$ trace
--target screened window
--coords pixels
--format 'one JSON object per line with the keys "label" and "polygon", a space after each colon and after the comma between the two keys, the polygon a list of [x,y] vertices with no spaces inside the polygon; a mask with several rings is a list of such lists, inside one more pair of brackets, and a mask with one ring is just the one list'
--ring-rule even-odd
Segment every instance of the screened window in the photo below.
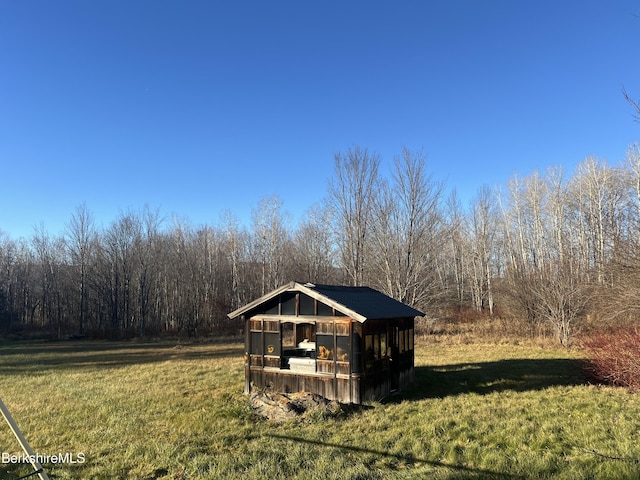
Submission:
{"label": "screened window", "polygon": [[282,325],[282,344],[283,348],[296,348],[295,328],[294,324],[290,322],[283,322]]}
{"label": "screened window", "polygon": [[374,353],[373,340],[374,336],[370,334],[365,336],[365,365],[366,371],[371,371],[373,368],[374,357]]}
{"label": "screened window", "polygon": [[352,371],[355,373],[362,373],[362,352],[361,354],[362,346],[362,328],[360,324],[354,324],[353,332],[352,337],[353,350]]}
{"label": "screened window", "polygon": [[349,352],[350,350],[350,338],[347,336],[336,336],[336,360],[342,362],[348,362],[350,358]]}
{"label": "screened window", "polygon": [[262,336],[261,332],[250,332],[251,349],[250,353],[256,355],[262,355],[263,351]]}
{"label": "screened window", "polygon": [[296,296],[295,292],[286,292],[281,295],[281,315],[296,315]]}
{"label": "screened window", "polygon": [[316,338],[315,324],[308,324],[296,324],[296,345],[303,341],[310,342],[315,342]]}
{"label": "screened window", "polygon": [[300,315],[315,315],[315,300],[307,295],[300,293],[299,296],[299,303]]}
{"label": "screened window", "polygon": [[380,359],[380,335],[376,333],[373,337],[373,343],[374,359],[376,360]]}
{"label": "screened window", "polygon": [[280,313],[279,310],[279,300],[276,296],[276,298],[269,300],[265,305],[265,314],[273,315],[277,315]]}
{"label": "screened window", "polygon": [[320,302],[319,301],[317,305],[318,313],[317,311],[318,316],[333,316],[333,311],[332,307],[329,306]]}
{"label": "screened window", "polygon": [[317,358],[321,360],[333,360],[335,347],[334,346],[334,340],[333,335],[322,335],[318,333],[316,336],[316,346]]}
{"label": "screened window", "polygon": [[272,356],[280,356],[281,354],[280,337],[279,333],[271,332],[264,332],[264,354]]}

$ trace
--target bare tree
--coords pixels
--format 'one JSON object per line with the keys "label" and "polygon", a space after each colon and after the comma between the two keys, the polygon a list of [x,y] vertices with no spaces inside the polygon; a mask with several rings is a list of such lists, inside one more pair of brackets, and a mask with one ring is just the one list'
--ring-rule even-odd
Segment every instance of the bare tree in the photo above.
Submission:
{"label": "bare tree", "polygon": [[554,261],[561,265],[565,264],[565,258],[569,253],[570,244],[569,239],[570,226],[569,221],[569,197],[567,188],[562,169],[558,167],[549,169],[547,177],[547,185],[548,195],[547,210],[548,226],[549,232],[546,236],[546,240],[550,245],[550,262]]}
{"label": "bare tree", "polygon": [[446,204],[447,241],[443,245],[448,257],[448,270],[453,286],[449,288],[455,293],[450,296],[458,309],[461,309],[464,305],[468,282],[466,265],[468,261],[467,257],[470,251],[468,244],[468,236],[465,227],[466,221],[462,206],[456,192],[455,191],[450,194]]}
{"label": "bare tree", "polygon": [[627,91],[623,87],[623,95],[626,100],[632,107],[634,111],[635,112],[634,117],[637,122],[640,122],[640,100],[635,100],[629,95]]}
{"label": "bare tree", "polygon": [[159,210],[152,210],[147,204],[141,214],[140,228],[136,239],[138,266],[138,290],[137,300],[139,312],[138,330],[141,339],[145,337],[151,306],[151,291],[157,291],[159,262],[158,257],[160,253],[159,231],[162,221]]}
{"label": "bare tree", "polygon": [[572,274],[572,269],[561,266],[559,268],[545,271],[539,281],[529,282],[527,286],[534,296],[539,316],[550,323],[555,330],[559,343],[565,346],[569,346],[571,340],[579,326],[578,322],[584,314],[589,297],[588,292],[588,286],[578,277]]}
{"label": "bare tree", "polygon": [[231,294],[231,310],[238,308],[252,299],[246,294],[247,288],[247,282],[246,277],[243,273],[245,269],[241,268],[243,264],[246,264],[248,256],[248,233],[240,227],[239,219],[231,212],[229,211],[223,213],[222,218],[221,230],[223,238],[223,248],[226,253],[225,257],[229,263],[229,278],[227,282],[229,286]]}
{"label": "bare tree", "polygon": [[6,236],[4,232],[0,231],[0,330],[10,331],[16,318],[16,308],[17,285],[16,272],[18,265],[17,245]]}
{"label": "bare tree", "polygon": [[87,277],[91,255],[91,249],[95,232],[94,224],[92,215],[85,203],[78,207],[67,224],[66,233],[67,243],[72,264],[77,267],[78,271],[79,316],[78,321],[78,333],[83,334],[86,326],[88,311],[88,281]]}
{"label": "bare tree", "polygon": [[112,223],[106,232],[102,247],[102,256],[104,260],[103,281],[107,287],[103,290],[108,293],[108,300],[110,316],[110,334],[114,337],[120,336],[123,331],[132,327],[132,298],[134,283],[134,274],[137,267],[134,254],[135,250],[135,245],[140,236],[140,223],[133,213],[121,213],[119,218]]}
{"label": "bare tree", "polygon": [[597,282],[603,284],[606,280],[605,273],[607,269],[607,265],[612,258],[616,249],[616,242],[620,238],[624,220],[626,216],[626,203],[625,199],[628,195],[629,183],[623,179],[623,173],[620,169],[609,167],[605,161],[601,161],[593,157],[588,157],[578,167],[570,186],[572,193],[573,203],[572,207],[576,213],[578,232],[573,235],[579,239],[579,249],[585,273],[594,270]]}
{"label": "bare tree", "polygon": [[438,258],[444,237],[443,218],[440,205],[442,196],[443,185],[434,181],[426,172],[426,160],[422,151],[412,152],[403,147],[401,155],[394,158],[394,166],[391,185],[382,181],[375,203],[373,229],[376,252],[375,263],[378,267],[377,281],[384,292],[400,301],[425,308],[444,292],[442,278],[438,269]]}
{"label": "bare tree", "polygon": [[64,242],[62,238],[51,237],[42,223],[37,229],[32,239],[32,244],[35,250],[40,281],[40,298],[39,302],[40,320],[43,327],[47,324],[50,337],[55,338],[59,337],[62,326],[64,309],[63,304],[64,300],[62,278],[62,267],[64,263]]}
{"label": "bare tree", "polygon": [[470,225],[472,258],[470,263],[471,273],[473,306],[478,312],[487,308],[489,313],[493,315],[494,303],[493,277],[497,276],[495,244],[498,226],[497,208],[491,191],[485,186],[480,191],[472,203],[469,221]]}
{"label": "bare tree", "polygon": [[638,248],[640,248],[640,144],[635,143],[628,148],[626,160],[627,164],[630,169],[630,183],[634,193],[634,197],[632,203],[635,207],[635,214],[633,217],[634,221],[631,227],[636,233],[635,240]]}
{"label": "bare tree", "polygon": [[370,233],[374,200],[377,193],[379,179],[378,172],[380,161],[379,155],[370,153],[366,148],[352,147],[343,154],[339,152],[334,155],[335,165],[334,177],[329,181],[329,193],[328,204],[335,217],[334,224],[336,231],[336,240],[340,253],[342,265],[352,285],[357,286],[365,283],[370,251]]}
{"label": "bare tree", "polygon": [[[533,179],[524,179],[515,174],[508,182],[505,193],[499,192],[498,201],[500,206],[502,231],[501,247],[505,260],[502,286],[505,302],[509,304],[511,310],[523,316],[532,328],[536,327],[539,320],[535,297],[527,285],[535,280],[536,270],[540,264],[538,256],[543,249],[541,239],[544,235],[534,233],[536,228],[540,231],[542,191],[545,189],[538,185],[537,173]],[[534,195],[530,196],[529,187],[534,186]]]}
{"label": "bare tree", "polygon": [[306,211],[295,232],[293,245],[297,272],[301,279],[314,283],[332,283],[335,279],[335,255],[330,228],[330,213],[326,208],[316,205]]}
{"label": "bare tree", "polygon": [[252,211],[252,229],[255,255],[261,269],[261,296],[270,290],[275,289],[285,281],[285,260],[284,249],[289,239],[289,231],[287,227],[288,214],[282,212],[282,202],[278,196],[266,197],[261,199],[257,208]]}

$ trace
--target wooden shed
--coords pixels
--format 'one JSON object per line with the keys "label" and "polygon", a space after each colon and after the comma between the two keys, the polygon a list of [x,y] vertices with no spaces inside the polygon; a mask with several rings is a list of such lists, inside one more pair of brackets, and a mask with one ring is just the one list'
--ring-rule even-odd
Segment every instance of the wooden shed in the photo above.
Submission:
{"label": "wooden shed", "polygon": [[232,319],[241,318],[245,324],[245,393],[268,387],[281,393],[308,392],[319,394],[330,400],[356,404],[385,397],[408,386],[414,379],[414,318],[425,314],[368,287],[357,287],[305,284],[291,282],[261,297],[228,315]]}

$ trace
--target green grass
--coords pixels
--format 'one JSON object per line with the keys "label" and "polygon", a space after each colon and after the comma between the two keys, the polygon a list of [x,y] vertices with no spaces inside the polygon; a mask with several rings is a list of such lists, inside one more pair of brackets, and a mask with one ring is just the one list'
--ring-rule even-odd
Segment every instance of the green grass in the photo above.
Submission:
{"label": "green grass", "polygon": [[[419,343],[416,352],[416,383],[402,395],[354,409],[336,417],[311,416],[279,425],[255,419],[243,394],[242,344],[235,342],[178,345],[167,341],[159,343],[65,342],[61,343],[0,343],[0,394],[34,450],[40,454],[85,453],[85,464],[45,464],[50,478],[194,479],[217,478],[367,479],[566,478],[640,478],[640,397],[625,390],[585,384],[577,361],[581,352],[522,345],[454,345]],[[0,422],[0,451],[16,454],[21,450],[6,424]],[[29,466],[0,465],[0,478],[15,478],[30,472]]]}

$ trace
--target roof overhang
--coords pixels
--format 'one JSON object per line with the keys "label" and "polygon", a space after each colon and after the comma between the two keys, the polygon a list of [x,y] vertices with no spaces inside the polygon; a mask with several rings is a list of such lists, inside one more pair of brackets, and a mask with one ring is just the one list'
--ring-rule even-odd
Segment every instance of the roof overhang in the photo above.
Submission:
{"label": "roof overhang", "polygon": [[270,292],[242,307],[228,314],[229,319],[233,319],[238,317],[257,307],[263,303],[273,298],[282,293],[291,291],[304,293],[310,297],[331,307],[343,314],[361,323],[367,320],[366,317],[326,296],[313,289],[311,285],[298,283],[294,281],[284,285]]}

